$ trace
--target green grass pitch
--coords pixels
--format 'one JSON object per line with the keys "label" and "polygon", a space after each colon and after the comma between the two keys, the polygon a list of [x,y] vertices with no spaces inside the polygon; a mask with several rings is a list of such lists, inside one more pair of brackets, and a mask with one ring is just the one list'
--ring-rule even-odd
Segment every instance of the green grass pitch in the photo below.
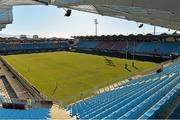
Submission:
{"label": "green grass pitch", "polygon": [[[130,60],[122,59],[114,57],[107,57],[80,53],[68,52],[50,52],[48,53],[40,53],[26,54],[12,55],[2,56],[20,73],[32,84],[40,91],[51,99],[58,100],[69,98],[69,97],[78,95],[83,92],[90,90],[96,87],[105,87],[109,83],[113,81],[119,81],[131,75],[133,75],[148,69],[156,68],[156,64],[151,62],[135,61],[135,65],[137,68],[132,67],[132,61]],[[130,71],[129,71],[124,68],[126,62]]]}

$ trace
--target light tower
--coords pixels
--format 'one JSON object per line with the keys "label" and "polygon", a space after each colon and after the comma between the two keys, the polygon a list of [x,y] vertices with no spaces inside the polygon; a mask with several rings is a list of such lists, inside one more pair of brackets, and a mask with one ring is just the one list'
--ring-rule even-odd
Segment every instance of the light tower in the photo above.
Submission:
{"label": "light tower", "polygon": [[95,29],[95,36],[97,36],[97,27],[98,23],[97,19],[94,19]]}
{"label": "light tower", "polygon": [[154,24],[154,29],[153,34],[156,35],[156,26]]}

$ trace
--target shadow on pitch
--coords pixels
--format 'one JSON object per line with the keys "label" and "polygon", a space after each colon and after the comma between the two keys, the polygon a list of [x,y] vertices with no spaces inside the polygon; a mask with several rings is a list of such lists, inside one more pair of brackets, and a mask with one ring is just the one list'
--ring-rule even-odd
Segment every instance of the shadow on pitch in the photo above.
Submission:
{"label": "shadow on pitch", "polygon": [[131,70],[126,67],[125,69],[129,72],[133,72]]}
{"label": "shadow on pitch", "polygon": [[108,57],[104,56],[106,64],[107,65],[114,67],[116,67],[116,66],[112,60],[107,58]]}

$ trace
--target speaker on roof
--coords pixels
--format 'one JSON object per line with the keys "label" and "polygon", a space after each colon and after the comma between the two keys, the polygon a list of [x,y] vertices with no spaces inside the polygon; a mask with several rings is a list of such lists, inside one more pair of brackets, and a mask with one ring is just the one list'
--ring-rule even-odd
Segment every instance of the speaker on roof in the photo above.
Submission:
{"label": "speaker on roof", "polygon": [[139,28],[142,28],[143,26],[143,24],[141,24],[140,23]]}
{"label": "speaker on roof", "polygon": [[47,5],[52,2],[50,1],[52,0],[35,0],[33,1],[39,2],[43,4]]}
{"label": "speaker on roof", "polygon": [[177,31],[176,31],[172,34],[175,35],[177,34]]}
{"label": "speaker on roof", "polygon": [[65,16],[67,17],[71,16],[72,10],[68,9],[66,12]]}

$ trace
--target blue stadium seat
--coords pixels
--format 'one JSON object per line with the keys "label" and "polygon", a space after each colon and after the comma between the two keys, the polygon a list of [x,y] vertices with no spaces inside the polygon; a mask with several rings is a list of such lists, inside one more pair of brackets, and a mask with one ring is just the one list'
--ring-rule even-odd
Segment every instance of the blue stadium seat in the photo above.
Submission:
{"label": "blue stadium seat", "polygon": [[60,44],[60,48],[64,49],[68,49],[69,47],[69,43],[67,42],[63,42]]}
{"label": "blue stadium seat", "polygon": [[[167,94],[162,98],[147,111],[145,113],[138,118],[141,119],[151,119],[156,118],[159,113],[158,114],[159,110],[161,110],[163,106],[169,102],[171,100],[173,99],[171,98],[178,96],[180,92],[180,83],[178,84]],[[178,80],[180,79],[179,77]],[[174,116],[173,114],[172,117]],[[169,118],[171,118],[170,116]]]}
{"label": "blue stadium seat", "polygon": [[90,41],[84,40],[80,40],[75,46],[76,49],[95,49],[97,44],[97,41],[92,41],[94,40]]}
{"label": "blue stadium seat", "polygon": [[169,119],[179,119],[180,117],[180,104],[178,104],[175,109],[170,115],[168,118]]}
{"label": "blue stadium seat", "polygon": [[137,42],[134,47],[134,43],[133,41],[128,43],[128,48],[126,48],[127,44],[126,46],[127,42],[125,41],[104,41],[88,40],[84,40],[82,39],[78,41],[78,42],[74,47],[74,48],[79,49],[90,49],[105,50],[109,50],[109,51],[113,50],[117,51],[117,50],[121,52],[121,53],[125,53],[127,51],[131,52],[135,51],[135,53],[148,54],[152,54],[164,55],[168,56],[173,53],[179,54],[180,56],[180,42],[161,42],[157,41],[147,42]]}
{"label": "blue stadium seat", "polygon": [[[149,108],[157,102],[160,101],[163,97],[165,95],[171,94],[170,98],[173,99],[172,92],[170,92],[171,90],[172,89],[176,87],[176,85],[180,83],[180,61],[178,61],[163,68],[163,72],[159,73],[153,73],[149,75],[129,81],[128,83],[123,84],[123,86],[120,86],[112,90],[101,93],[86,99],[70,105],[64,108],[68,111],[70,111],[71,116],[76,116],[81,119],[125,119],[123,118],[130,119],[136,119],[143,115],[143,113],[148,112],[143,116],[147,116],[147,114],[152,114],[152,112]],[[162,107],[158,108],[157,106],[152,108],[154,109],[155,108],[159,109],[163,109]]]}
{"label": "blue stadium seat", "polygon": [[141,42],[141,44],[140,42],[138,46],[136,46],[135,51],[139,53],[149,53],[150,54],[155,53],[156,49],[157,51],[160,45],[159,42]]}
{"label": "blue stadium seat", "polygon": [[67,49],[69,48],[69,44],[68,41],[55,42],[51,42],[47,41],[45,42],[38,42],[32,43],[34,42],[17,43],[1,43],[0,46],[0,53],[15,51],[25,51],[40,50],[47,50],[62,49]]}
{"label": "blue stadium seat", "polygon": [[34,108],[26,110],[20,110],[12,109],[8,109],[0,108],[0,119],[46,119],[50,118],[50,113],[48,108]]}
{"label": "blue stadium seat", "polygon": [[178,44],[177,42],[162,42],[159,47],[160,54],[164,55],[168,55],[172,54],[174,50]]}

